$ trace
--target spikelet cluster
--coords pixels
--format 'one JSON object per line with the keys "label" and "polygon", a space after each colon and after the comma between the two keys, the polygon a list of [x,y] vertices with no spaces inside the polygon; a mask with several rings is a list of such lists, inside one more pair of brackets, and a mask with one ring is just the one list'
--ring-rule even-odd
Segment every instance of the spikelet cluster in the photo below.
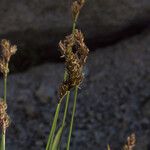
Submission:
{"label": "spikelet cluster", "polygon": [[135,134],[131,134],[127,139],[127,143],[124,145],[123,150],[133,150],[135,146],[136,140]]}
{"label": "spikelet cluster", "polygon": [[7,109],[7,105],[5,101],[1,99],[0,102],[0,126],[3,132],[5,132],[8,127],[9,127],[10,121],[9,117],[6,111]]}
{"label": "spikelet cluster", "polygon": [[84,77],[83,72],[83,66],[85,65],[89,51],[89,50],[85,44],[84,41],[84,37],[81,31],[80,31],[76,29],[74,33],[66,37],[64,41],[60,41],[59,45],[62,56],[63,57],[65,58],[65,62],[67,74],[67,78],[60,86],[59,91],[59,95],[60,99],[66,95],[67,91],[70,91],[72,87],[78,86],[80,85]]}
{"label": "spikelet cluster", "polygon": [[75,19],[78,15],[79,15],[80,11],[83,6],[85,2],[85,0],[78,0],[74,2],[73,3],[71,10],[72,8],[72,14],[74,21]]}
{"label": "spikelet cluster", "polygon": [[14,55],[16,53],[17,49],[16,45],[11,45],[9,41],[5,39],[4,38],[1,42],[1,50],[0,65],[0,71],[5,75],[7,75],[9,71],[8,64],[12,55]]}

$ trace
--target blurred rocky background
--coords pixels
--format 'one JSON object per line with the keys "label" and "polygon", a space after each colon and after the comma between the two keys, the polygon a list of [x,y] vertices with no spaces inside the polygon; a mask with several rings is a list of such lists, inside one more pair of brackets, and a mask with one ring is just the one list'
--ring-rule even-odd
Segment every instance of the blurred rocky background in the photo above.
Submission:
{"label": "blurred rocky background", "polygon": [[[72,143],[72,150],[93,150],[106,149],[108,142],[114,150],[119,150],[129,134],[135,131],[137,138],[137,143],[136,150],[149,150],[150,148],[150,50],[150,0],[87,0],[86,6],[83,9],[79,20],[78,27],[85,33],[87,44],[92,52],[90,54],[88,63],[85,69],[86,79],[80,90],[77,107],[76,119]],[[15,150],[19,149],[24,150],[44,150],[52,119],[56,104],[56,98],[57,88],[63,77],[64,67],[59,58],[58,43],[66,35],[70,33],[72,24],[70,10],[71,0],[29,0],[0,0],[0,39],[6,38],[18,45],[18,51],[11,65],[11,72],[16,72],[10,75],[8,82],[8,95],[9,111],[12,121],[11,126],[8,130],[7,146],[8,150]],[[2,97],[3,82],[0,79],[0,92]],[[66,124],[69,125],[69,118]],[[71,110],[68,114],[71,115]]]}
{"label": "blurred rocky background", "polygon": [[[47,61],[53,61],[59,59],[58,52],[58,48],[57,44],[66,34],[70,32],[72,24],[72,18],[70,12],[70,6],[73,0],[53,0],[30,0],[32,1],[24,0],[0,0],[0,38],[7,38],[17,44],[20,50],[15,58],[13,69],[17,70],[22,71],[30,66],[35,65]],[[139,33],[149,26],[150,22],[150,0],[91,0],[87,0],[87,4],[82,11],[79,21],[78,27],[85,33],[88,45],[93,50],[99,47],[107,46],[128,37]],[[22,68],[21,66],[17,64],[22,64]]]}

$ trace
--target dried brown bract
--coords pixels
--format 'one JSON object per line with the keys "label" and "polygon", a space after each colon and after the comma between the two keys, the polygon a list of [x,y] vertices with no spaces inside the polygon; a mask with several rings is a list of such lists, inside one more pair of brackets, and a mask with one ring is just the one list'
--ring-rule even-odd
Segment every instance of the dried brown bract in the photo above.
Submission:
{"label": "dried brown bract", "polygon": [[[70,91],[72,87],[78,86],[80,85],[84,77],[83,72],[83,68],[86,62],[89,51],[89,50],[85,44],[84,41],[84,37],[82,33],[78,30],[76,29],[74,34],[67,36],[63,42],[61,40],[59,44],[62,56],[63,57],[65,57],[65,63],[68,76],[66,81],[63,81],[63,85],[62,83],[59,89],[59,97],[62,98],[65,94],[66,96],[67,91]],[[63,88],[66,87],[68,88]]]}
{"label": "dried brown bract", "polygon": [[7,105],[5,101],[1,99],[0,102],[0,126],[3,132],[5,132],[8,127],[9,127],[10,121],[9,117],[6,111],[7,109]]}
{"label": "dried brown bract", "polygon": [[8,64],[6,64],[4,60],[5,59],[0,59],[0,70],[3,74],[5,77],[9,72]]}
{"label": "dried brown bract", "polygon": [[60,85],[59,90],[59,97],[62,98],[66,95],[67,91],[69,91],[69,87],[68,84],[67,84],[64,82]]}
{"label": "dried brown bract", "polygon": [[135,148],[136,139],[135,134],[131,134],[127,139],[127,143],[124,145],[123,150],[133,150],[134,146]]}
{"label": "dried brown bract", "polygon": [[78,47],[78,51],[77,52],[80,57],[80,60],[82,64],[85,64],[86,62],[89,51],[89,50],[85,44],[84,40],[84,36],[83,36],[82,32],[76,29],[75,31],[75,35],[76,43],[78,44],[76,44]]}
{"label": "dried brown bract", "polygon": [[8,74],[9,71],[8,64],[12,55],[14,55],[16,53],[17,49],[16,45],[11,45],[9,41],[5,39],[4,38],[1,42],[1,51],[0,66],[0,70],[4,75]]}
{"label": "dried brown bract", "polygon": [[72,14],[74,21],[75,19],[78,15],[79,15],[80,11],[83,6],[85,2],[85,0],[78,0],[74,2],[73,1],[72,10]]}

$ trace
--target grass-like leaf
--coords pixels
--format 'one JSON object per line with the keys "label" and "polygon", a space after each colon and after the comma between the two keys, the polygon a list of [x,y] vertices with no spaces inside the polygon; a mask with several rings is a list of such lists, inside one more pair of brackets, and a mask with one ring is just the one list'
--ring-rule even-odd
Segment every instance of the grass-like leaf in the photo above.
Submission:
{"label": "grass-like leaf", "polygon": [[58,131],[56,135],[52,146],[52,150],[58,150],[60,142],[61,142],[62,133],[63,133],[64,126],[61,126]]}
{"label": "grass-like leaf", "polygon": [[57,122],[59,114],[60,108],[61,103],[58,103],[55,114],[52,126],[48,139],[47,146],[46,145],[46,150],[51,150],[54,138],[55,130],[56,130]]}

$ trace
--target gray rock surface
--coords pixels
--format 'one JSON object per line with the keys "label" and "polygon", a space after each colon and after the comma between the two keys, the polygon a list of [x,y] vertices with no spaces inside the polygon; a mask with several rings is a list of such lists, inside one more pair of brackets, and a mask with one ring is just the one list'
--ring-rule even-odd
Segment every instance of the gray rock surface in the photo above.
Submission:
{"label": "gray rock surface", "polygon": [[[150,128],[149,108],[145,105],[149,105],[150,97],[150,48],[149,44],[150,42],[150,31],[148,30],[142,34],[121,42],[117,44],[97,51],[91,54],[86,68],[87,76],[82,86],[78,96],[77,110],[72,142],[71,150],[93,150],[106,149],[106,145],[109,143],[112,149],[117,150],[121,149],[122,144],[126,141],[126,136],[135,131],[137,139],[137,150],[149,150],[150,144],[149,140],[150,138]],[[24,150],[30,149],[31,150],[44,150],[49,131],[56,105],[56,93],[58,84],[60,83],[63,77],[63,64],[54,64],[51,63],[42,65],[32,69],[24,73],[10,75],[8,82],[8,108],[12,121],[11,125],[7,132],[7,150],[17,150],[19,149]],[[0,93],[2,96],[2,79],[0,82]],[[69,106],[69,117],[71,116],[71,109],[72,105]],[[69,119],[67,121],[67,128],[69,125]],[[50,95],[48,94],[47,90],[50,90]],[[66,138],[62,139],[65,141]]]}
{"label": "gray rock surface", "polygon": [[[69,31],[72,25],[71,20],[70,10],[71,0],[29,0],[31,1],[23,0],[0,0],[0,21],[1,19],[0,28],[0,36],[3,37],[11,38],[12,40],[19,41],[18,43],[21,47],[21,48],[25,47],[29,49],[35,47],[53,44],[54,40],[59,41],[60,37],[65,33]],[[150,17],[150,0],[91,0],[87,0],[87,3],[82,12],[79,25],[86,33],[87,38],[90,39],[101,37],[98,41],[112,40],[117,37],[113,34],[118,34],[129,27],[133,26],[135,28],[142,25],[149,23]],[[122,35],[120,33],[120,38]]]}

